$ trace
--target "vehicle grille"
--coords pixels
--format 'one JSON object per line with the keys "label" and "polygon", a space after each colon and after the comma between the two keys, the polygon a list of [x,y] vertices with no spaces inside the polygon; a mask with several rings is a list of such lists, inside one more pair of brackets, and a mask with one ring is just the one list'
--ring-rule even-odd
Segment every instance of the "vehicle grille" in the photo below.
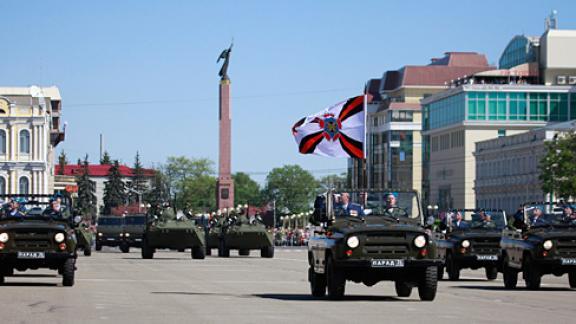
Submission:
{"label": "vehicle grille", "polygon": [[557,246],[556,250],[558,255],[564,257],[576,257],[576,238],[560,238],[556,240],[557,242]]}
{"label": "vehicle grille", "polygon": [[410,243],[413,239],[411,234],[403,233],[372,233],[367,235],[364,244],[364,254],[368,256],[373,256],[395,258],[406,256],[409,256],[410,252]]}
{"label": "vehicle grille", "polygon": [[472,252],[479,254],[498,254],[500,251],[500,237],[494,237],[492,238],[478,238],[470,239]]}
{"label": "vehicle grille", "polygon": [[51,234],[44,232],[28,232],[24,233],[15,233],[14,239],[15,243],[15,247],[19,249],[43,249],[48,248],[52,245],[51,238]]}

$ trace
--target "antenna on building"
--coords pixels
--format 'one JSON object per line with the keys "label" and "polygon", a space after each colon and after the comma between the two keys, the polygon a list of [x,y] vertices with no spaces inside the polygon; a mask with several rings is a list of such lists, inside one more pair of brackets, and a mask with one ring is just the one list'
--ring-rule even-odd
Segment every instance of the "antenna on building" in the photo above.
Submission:
{"label": "antenna on building", "polygon": [[558,14],[557,10],[552,10],[552,11],[549,16],[546,17],[545,22],[546,31],[550,30],[551,29],[556,29],[558,28],[558,24],[557,15]]}
{"label": "antenna on building", "polygon": [[101,132],[100,134],[100,161],[102,161],[103,155],[103,136]]}

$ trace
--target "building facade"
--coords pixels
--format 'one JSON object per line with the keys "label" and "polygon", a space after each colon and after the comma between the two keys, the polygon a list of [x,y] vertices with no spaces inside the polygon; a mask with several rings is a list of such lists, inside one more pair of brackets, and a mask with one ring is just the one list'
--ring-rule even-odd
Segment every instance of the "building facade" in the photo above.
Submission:
{"label": "building facade", "polygon": [[54,149],[64,138],[64,130],[61,126],[61,97],[57,87],[42,87],[33,86],[29,87],[0,87],[0,194],[52,194],[54,190]]}
{"label": "building facade", "polygon": [[476,198],[476,207],[491,208],[495,207],[504,209],[509,213],[513,213],[520,204],[532,201],[547,201],[550,197],[547,193],[543,192],[541,187],[539,163],[546,154],[546,148],[545,143],[553,140],[559,133],[572,131],[576,131],[576,121],[571,121],[563,123],[559,123],[525,133],[493,139],[476,143],[474,154],[476,162],[476,177],[474,187]]}

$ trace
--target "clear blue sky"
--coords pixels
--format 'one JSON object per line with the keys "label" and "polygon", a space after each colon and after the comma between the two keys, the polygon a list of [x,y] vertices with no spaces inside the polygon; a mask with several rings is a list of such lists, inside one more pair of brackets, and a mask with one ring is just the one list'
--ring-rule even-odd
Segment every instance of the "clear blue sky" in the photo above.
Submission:
{"label": "clear blue sky", "polygon": [[[64,149],[72,162],[87,153],[92,161],[97,161],[99,150],[99,134],[104,133],[106,150],[114,157],[130,165],[138,149],[146,166],[164,162],[171,155],[209,158],[217,162],[218,66],[215,59],[234,37],[235,42],[229,72],[232,81],[233,151],[233,171],[264,172],[252,176],[262,183],[266,171],[286,164],[299,164],[308,170],[345,169],[347,160],[299,155],[290,131],[291,125],[302,116],[316,112],[347,97],[359,94],[368,79],[381,76],[384,71],[408,64],[423,64],[447,51],[475,51],[485,53],[494,64],[509,40],[516,34],[539,35],[543,32],[545,16],[553,9],[559,10],[559,28],[576,29],[576,1],[208,1],[36,1],[0,0],[0,86],[57,85],[63,96],[64,120],[68,121],[66,141],[58,146],[58,152]],[[317,177],[328,173],[315,171]]]}

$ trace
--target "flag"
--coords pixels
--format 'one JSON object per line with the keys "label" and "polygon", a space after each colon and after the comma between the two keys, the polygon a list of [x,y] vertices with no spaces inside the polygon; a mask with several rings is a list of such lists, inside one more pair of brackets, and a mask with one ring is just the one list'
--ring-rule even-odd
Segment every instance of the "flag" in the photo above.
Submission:
{"label": "flag", "polygon": [[292,128],[292,132],[299,147],[300,154],[314,154],[332,157],[349,157],[361,159],[365,158],[364,152],[365,132],[365,104],[371,99],[370,95],[366,95],[354,97],[330,107],[319,113],[300,119]]}

